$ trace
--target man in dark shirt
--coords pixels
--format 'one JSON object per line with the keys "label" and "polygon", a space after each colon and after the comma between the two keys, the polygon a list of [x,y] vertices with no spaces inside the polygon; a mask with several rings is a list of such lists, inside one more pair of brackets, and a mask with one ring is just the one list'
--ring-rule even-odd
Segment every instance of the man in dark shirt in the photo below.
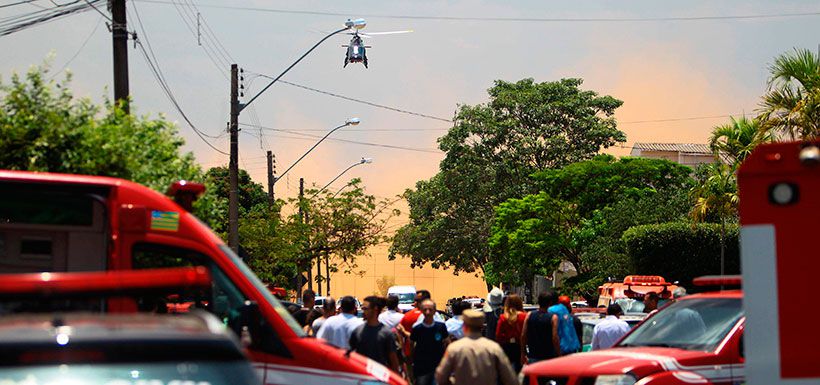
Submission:
{"label": "man in dark shirt", "polygon": [[378,318],[386,303],[384,298],[373,296],[365,297],[362,308],[365,322],[354,330],[350,338],[350,349],[388,367],[398,373],[399,369],[396,351],[396,337],[390,328],[379,322]]}
{"label": "man in dark shirt", "polygon": [[551,291],[539,294],[538,300],[539,308],[527,314],[527,316],[522,332],[522,365],[556,357],[560,355],[560,343],[558,335],[558,316],[548,311],[549,307],[557,304],[557,298],[554,292]]}
{"label": "man in dark shirt", "polygon": [[413,326],[410,338],[412,342],[412,351],[413,373],[416,378],[415,385],[430,385],[434,384],[435,370],[443,357],[449,340],[447,328],[444,322],[437,321],[434,317],[436,313],[436,306],[434,302],[428,298],[421,302],[420,308],[423,318],[422,322],[417,323]]}
{"label": "man in dark shirt", "polygon": [[[321,316],[321,312],[314,308],[315,304],[315,294],[312,290],[308,289],[302,293],[302,299],[303,307],[297,311],[293,315],[294,317],[300,325],[300,326],[304,327],[307,323],[308,318],[315,319]],[[315,313],[313,317],[309,317],[311,313]]]}

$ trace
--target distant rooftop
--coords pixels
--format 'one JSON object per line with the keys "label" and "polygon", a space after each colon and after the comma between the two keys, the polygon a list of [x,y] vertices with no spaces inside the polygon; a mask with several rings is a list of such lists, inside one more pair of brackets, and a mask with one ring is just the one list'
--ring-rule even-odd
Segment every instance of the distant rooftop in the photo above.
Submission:
{"label": "distant rooftop", "polygon": [[657,151],[676,152],[692,154],[700,154],[711,155],[712,152],[707,144],[691,143],[649,143],[637,142],[633,145],[633,149],[637,149],[647,151]]}

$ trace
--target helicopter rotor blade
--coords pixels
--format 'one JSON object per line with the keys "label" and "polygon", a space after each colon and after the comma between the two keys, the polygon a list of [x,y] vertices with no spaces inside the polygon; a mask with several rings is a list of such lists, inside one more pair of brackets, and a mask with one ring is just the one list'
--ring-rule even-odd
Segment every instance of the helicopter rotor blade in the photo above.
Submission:
{"label": "helicopter rotor blade", "polygon": [[410,33],[415,32],[412,30],[405,30],[401,31],[397,31],[379,32],[375,32],[359,33],[360,36],[367,36],[369,37],[379,35],[384,35],[399,34]]}

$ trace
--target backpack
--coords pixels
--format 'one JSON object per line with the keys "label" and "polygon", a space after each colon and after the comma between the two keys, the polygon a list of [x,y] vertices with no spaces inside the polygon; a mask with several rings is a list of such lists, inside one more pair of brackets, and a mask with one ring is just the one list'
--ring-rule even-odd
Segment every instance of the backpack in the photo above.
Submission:
{"label": "backpack", "polygon": [[566,354],[574,353],[580,351],[580,342],[576,333],[572,318],[567,308],[563,304],[558,304],[550,307],[548,311],[558,317],[558,334],[560,343],[561,353]]}

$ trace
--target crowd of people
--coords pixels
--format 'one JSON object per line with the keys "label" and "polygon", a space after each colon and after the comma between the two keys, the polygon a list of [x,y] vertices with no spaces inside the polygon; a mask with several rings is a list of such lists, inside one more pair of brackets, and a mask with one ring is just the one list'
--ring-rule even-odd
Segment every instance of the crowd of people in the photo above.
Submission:
{"label": "crowd of people", "polygon": [[[556,295],[553,291],[538,295],[538,309],[525,313],[522,299],[516,294],[505,295],[498,289],[492,289],[482,309],[474,309],[472,303],[465,301],[455,301],[450,304],[452,315],[446,322],[428,290],[417,290],[413,309],[403,314],[398,308],[399,300],[396,296],[370,296],[364,299],[361,308],[364,316],[359,319],[356,299],[348,295],[339,299],[326,298],[320,310],[314,308],[315,294],[309,290],[302,293],[303,308],[294,311],[294,316],[306,332],[340,348],[366,356],[400,374],[416,385],[445,385],[453,383],[477,385],[501,383],[505,385],[517,384],[516,375],[524,365],[581,351],[582,330],[580,320],[573,315],[569,297]],[[629,326],[618,318],[621,312],[617,304],[607,309],[607,318],[596,327],[593,342],[594,349],[602,349],[610,346],[629,330]]]}

